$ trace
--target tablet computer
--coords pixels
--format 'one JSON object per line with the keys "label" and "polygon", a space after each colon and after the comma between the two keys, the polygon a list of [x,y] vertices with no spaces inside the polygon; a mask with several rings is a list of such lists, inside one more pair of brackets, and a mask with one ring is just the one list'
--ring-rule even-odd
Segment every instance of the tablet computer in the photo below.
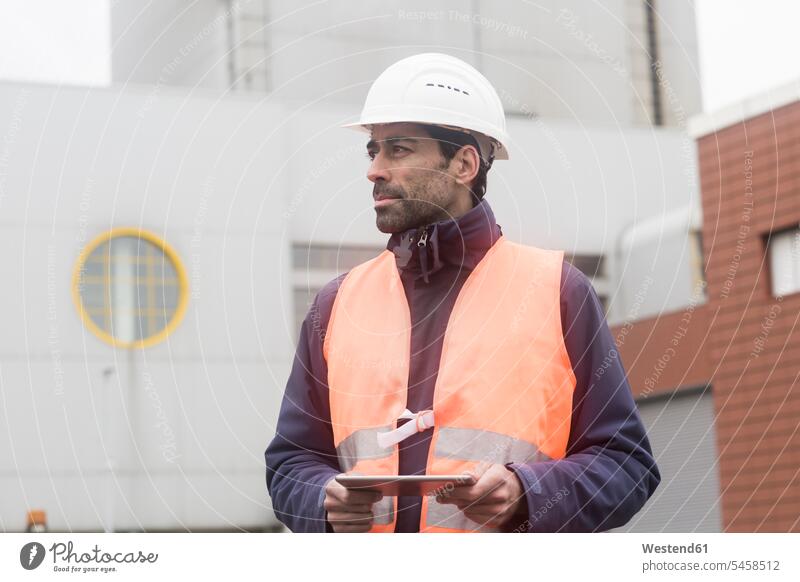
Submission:
{"label": "tablet computer", "polygon": [[446,492],[455,487],[469,486],[474,485],[476,481],[472,475],[337,475],[336,480],[348,489],[380,491],[385,496],[407,495],[411,496],[434,495],[438,492]]}

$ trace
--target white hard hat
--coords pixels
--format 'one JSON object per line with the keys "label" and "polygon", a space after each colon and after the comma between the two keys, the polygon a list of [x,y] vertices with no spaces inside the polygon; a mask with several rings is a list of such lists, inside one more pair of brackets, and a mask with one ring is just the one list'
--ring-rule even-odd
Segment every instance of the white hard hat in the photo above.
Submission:
{"label": "white hard hat", "polygon": [[455,57],[439,53],[423,53],[400,60],[387,68],[373,83],[368,93],[359,121],[341,126],[369,132],[374,124],[409,122],[436,125],[468,132],[478,141],[484,161],[509,159],[507,147],[508,141],[503,105],[496,91],[489,81],[471,65]]}

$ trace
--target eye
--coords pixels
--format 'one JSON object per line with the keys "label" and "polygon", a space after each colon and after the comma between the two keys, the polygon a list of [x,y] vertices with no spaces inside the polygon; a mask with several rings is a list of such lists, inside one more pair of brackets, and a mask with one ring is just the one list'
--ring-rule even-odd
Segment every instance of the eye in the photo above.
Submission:
{"label": "eye", "polygon": [[[397,155],[406,152],[410,152],[410,149],[402,146],[396,145],[392,145],[391,148],[393,155]],[[369,160],[373,160],[377,154],[377,152],[367,151],[365,154]]]}

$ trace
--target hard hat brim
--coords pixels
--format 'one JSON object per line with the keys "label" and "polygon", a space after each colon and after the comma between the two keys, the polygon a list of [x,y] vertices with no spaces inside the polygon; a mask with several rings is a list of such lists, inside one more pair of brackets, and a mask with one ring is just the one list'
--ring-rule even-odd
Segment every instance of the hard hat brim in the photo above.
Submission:
{"label": "hard hat brim", "polygon": [[[429,121],[424,121],[408,119],[399,120],[371,123],[354,122],[340,125],[339,127],[353,130],[365,133],[371,133],[371,126],[376,125],[395,123],[413,123],[423,125],[440,125],[434,124]],[[509,160],[509,155],[505,143],[495,139],[493,140],[496,145],[494,159],[497,160]],[[458,129],[469,132],[476,131],[463,128],[453,128],[450,126],[442,126],[454,129]]]}

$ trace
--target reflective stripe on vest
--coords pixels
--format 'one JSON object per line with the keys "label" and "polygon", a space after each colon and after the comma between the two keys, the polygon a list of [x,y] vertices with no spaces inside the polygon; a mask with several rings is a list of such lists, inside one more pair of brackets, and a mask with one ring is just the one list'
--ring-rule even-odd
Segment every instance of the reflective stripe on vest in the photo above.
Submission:
{"label": "reflective stripe on vest", "polygon": [[[563,340],[560,316],[560,286],[563,252],[515,244],[501,236],[467,278],[456,300],[446,328],[433,400],[435,422],[425,474],[461,474],[468,470],[480,471],[489,464],[519,463],[561,458],[566,454],[575,379]],[[399,467],[398,444],[383,449],[378,443],[377,434],[397,429],[397,418],[406,411],[410,358],[411,326],[409,308],[393,252],[386,250],[379,256],[352,269],[343,280],[336,297],[322,348],[327,362],[332,430],[342,472],[369,474],[398,474]],[[469,520],[454,504],[438,504],[433,497],[423,497],[420,524],[421,532],[495,531]],[[374,505],[374,532],[394,532],[398,500],[391,496]]]}

